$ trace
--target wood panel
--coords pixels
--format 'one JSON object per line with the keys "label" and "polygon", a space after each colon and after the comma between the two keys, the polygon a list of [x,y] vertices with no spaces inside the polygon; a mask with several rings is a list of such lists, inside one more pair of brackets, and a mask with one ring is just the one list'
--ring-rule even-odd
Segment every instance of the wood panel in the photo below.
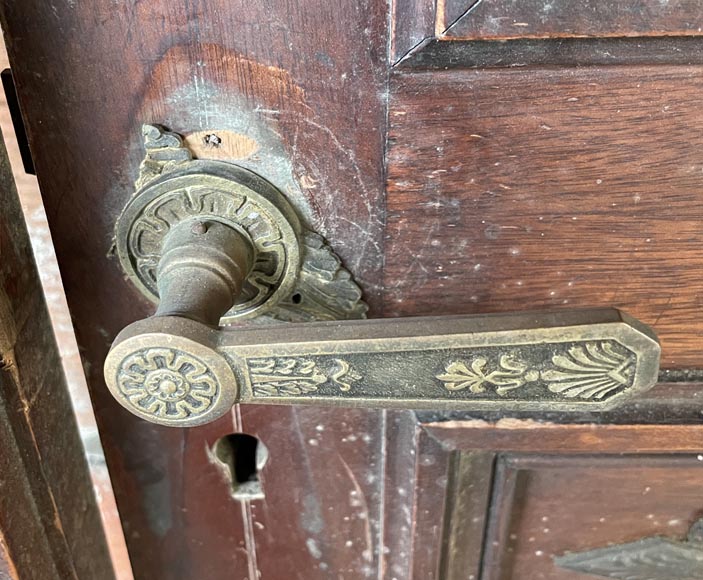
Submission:
{"label": "wood panel", "polygon": [[454,462],[449,485],[450,493],[445,517],[447,521],[445,532],[441,569],[439,577],[446,580],[476,580],[480,578],[483,551],[493,485],[495,454],[488,452],[453,453]]}
{"label": "wood panel", "polygon": [[411,412],[388,411],[388,439],[385,449],[385,504],[379,518],[384,531],[383,555],[377,578],[427,580],[431,579],[466,580],[467,576],[479,570],[483,541],[483,530],[489,510],[493,457],[491,453],[458,453],[429,432],[420,424]]}
{"label": "wood panel", "polygon": [[[108,257],[115,219],[130,195],[142,152],[140,125],[157,122],[188,135],[203,131],[227,131],[229,135],[246,134],[254,144],[236,161],[257,171],[285,191],[299,209],[304,220],[328,239],[361,284],[378,315],[384,215],[383,182],[388,9],[385,2],[233,2],[228,0],[125,2],[102,0],[86,5],[65,2],[47,10],[45,2],[32,0],[0,6],[0,15],[61,271],[88,374],[100,429],[137,578],[231,578],[233,571],[254,578],[260,569],[265,577],[325,577],[322,563],[344,569],[343,558],[352,566],[377,567],[377,546],[351,553],[344,543],[319,539],[347,516],[357,534],[359,507],[339,500],[336,478],[323,477],[324,457],[341,457],[334,464],[348,488],[351,479],[341,462],[345,461],[356,478],[362,478],[360,463],[381,446],[378,412],[332,411],[327,422],[374,436],[363,453],[331,436],[320,441],[315,462],[297,464],[295,478],[283,471],[275,478],[277,464],[303,459],[287,455],[288,437],[306,427],[296,412],[247,409],[239,423],[229,416],[209,427],[186,432],[155,427],[126,414],[111,398],[102,384],[102,364],[111,340],[128,323],[153,311],[124,278],[116,260]],[[255,431],[272,452],[265,484],[266,500],[244,508],[232,498],[206,452],[213,439],[240,429]],[[325,530],[312,537],[299,517],[300,503],[307,497],[323,510],[335,505],[335,514],[324,513]]]}
{"label": "wood panel", "polygon": [[82,441],[67,387],[21,209],[4,145],[0,136],[0,251],[0,544],[0,560],[7,554],[6,565],[0,564],[0,575],[30,579],[62,578],[73,579],[115,578]]}
{"label": "wood panel", "polygon": [[[386,411],[387,438],[383,448],[384,456],[384,503],[381,524],[383,528],[383,540],[381,578],[394,577],[401,579],[410,578],[410,569],[414,560],[413,547],[417,532],[423,529],[417,527],[414,522],[415,509],[413,505],[418,487],[416,483],[418,466],[424,463],[439,464],[437,471],[441,474],[442,467],[446,462],[446,457],[435,457],[424,453],[420,444],[422,433],[412,412],[406,411]],[[441,505],[441,498],[437,506]]]}
{"label": "wood panel", "polygon": [[703,44],[699,37],[691,36],[673,37],[613,37],[521,38],[505,40],[452,40],[448,37],[432,38],[427,39],[410,51],[394,65],[396,69],[423,71],[432,70],[466,69],[546,67],[584,67],[674,65],[700,65],[703,61]]}
{"label": "wood panel", "polygon": [[[233,573],[249,578],[327,579],[333,571],[348,578],[375,578],[382,553],[380,540],[384,460],[379,454],[385,426],[380,415],[359,411],[341,414],[337,411],[311,408],[236,406],[229,417],[198,429],[170,430],[181,437],[181,453],[173,454],[154,447],[153,440],[141,441],[153,458],[150,466],[141,466],[140,494],[144,499],[147,530],[159,536],[149,544],[133,543],[131,551],[137,577],[146,577],[144,561],[148,558],[151,566],[160,568],[159,578],[231,578]],[[268,451],[268,459],[259,476],[265,498],[247,501],[236,500],[232,494],[232,488],[212,450],[217,439],[234,432],[243,432],[258,437]],[[145,532],[133,526],[139,521],[129,520],[128,532]]]}
{"label": "wood panel", "polygon": [[552,562],[555,556],[658,536],[685,540],[689,528],[700,516],[703,510],[703,493],[699,485],[703,464],[694,457],[674,458],[563,458],[504,457],[499,463],[492,515],[493,521],[486,544],[483,579],[494,580],[541,578],[545,580],[585,580],[591,576],[559,568]]}
{"label": "wood panel", "polygon": [[678,0],[662,2],[658,0],[621,0],[607,3],[597,0],[564,0],[557,2],[542,0],[509,0],[487,1],[465,0],[447,0],[437,16],[444,16],[443,29],[445,35],[452,38],[475,39],[498,39],[528,37],[549,37],[656,36],[700,35],[703,27],[703,13],[697,0]]}
{"label": "wood panel", "polygon": [[703,165],[699,156],[703,66],[455,71],[394,75],[388,165],[388,220],[385,275],[386,313],[397,315],[508,311],[519,309],[616,305],[653,326],[663,342],[663,367],[701,366],[699,335],[703,331],[699,297],[703,291],[701,271]]}
{"label": "wood panel", "polygon": [[331,577],[369,579],[378,578],[384,556],[383,531],[384,493],[386,484],[384,450],[386,433],[385,413],[351,409],[343,413],[333,409],[278,407],[274,410],[253,406],[242,407],[241,424],[246,431],[258,435],[269,450],[270,458],[261,476],[267,500],[252,503],[250,518],[261,578],[298,578],[302,580],[325,580]]}
{"label": "wood panel", "polygon": [[687,64],[700,63],[700,43],[692,42],[700,38],[703,28],[703,16],[696,0],[680,0],[665,3],[654,0],[603,3],[592,0],[585,1],[547,2],[543,0],[505,0],[485,2],[477,0],[396,0],[392,5],[390,46],[392,63],[407,68],[438,68],[484,66],[498,67],[537,64],[567,65],[661,62]]}
{"label": "wood panel", "polygon": [[[579,575],[555,568],[551,557],[636,540],[655,534],[684,540],[691,524],[703,515],[703,503],[697,482],[703,467],[703,434],[698,427],[589,425],[558,425],[507,419],[493,423],[481,421],[444,421],[418,424],[417,451],[423,459],[416,462],[413,503],[418,525],[414,536],[423,569],[411,578],[480,578],[492,579],[527,578],[582,579]],[[430,505],[435,516],[425,522],[422,515]]]}
{"label": "wood panel", "polygon": [[[0,6],[35,161],[91,387],[137,578],[306,578],[428,577],[442,569],[444,507],[464,501],[456,489],[451,493],[453,448],[468,445],[523,450],[543,438],[547,447],[570,450],[695,451],[701,447],[699,427],[553,426],[527,422],[463,425],[466,439],[446,435],[447,425],[432,425],[422,437],[412,413],[255,407],[238,408],[214,424],[186,431],[153,426],[128,415],[105,391],[100,370],[112,337],[126,324],[152,310],[125,280],[115,260],[109,258],[114,220],[130,195],[141,155],[140,124],[161,123],[194,139],[209,130],[247,137],[246,146],[228,148],[228,157],[261,173],[287,192],[311,227],[324,233],[366,291],[374,315],[510,310],[539,306],[623,305],[661,331],[670,366],[697,365],[699,230],[702,168],[697,155],[701,75],[700,67],[456,72],[396,76],[393,83],[392,138],[388,172],[392,218],[384,240],[385,204],[383,191],[387,85],[387,3],[382,1],[232,2],[226,0],[68,3],[47,7],[38,0]],[[218,437],[242,430],[259,437],[271,454],[261,474],[265,500],[235,501],[211,450]],[[427,29],[427,11],[419,27],[407,21],[410,40]]]}

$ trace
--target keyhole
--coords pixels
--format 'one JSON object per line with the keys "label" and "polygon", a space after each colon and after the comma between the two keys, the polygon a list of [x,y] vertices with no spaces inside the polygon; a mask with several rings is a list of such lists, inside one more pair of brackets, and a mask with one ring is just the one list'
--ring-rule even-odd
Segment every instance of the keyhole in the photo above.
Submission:
{"label": "keyhole", "polygon": [[217,440],[213,447],[214,458],[222,467],[225,478],[231,489],[231,494],[234,499],[241,500],[263,499],[264,495],[259,477],[259,473],[267,462],[269,453],[264,444],[256,437],[241,433],[227,435]]}

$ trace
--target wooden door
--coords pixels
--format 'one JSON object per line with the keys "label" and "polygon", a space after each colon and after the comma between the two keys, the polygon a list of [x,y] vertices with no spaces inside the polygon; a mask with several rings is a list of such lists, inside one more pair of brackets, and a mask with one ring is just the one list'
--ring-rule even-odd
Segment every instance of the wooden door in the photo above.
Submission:
{"label": "wooden door", "polygon": [[[684,538],[703,511],[698,479],[703,472],[700,404],[703,187],[702,134],[703,14],[697,1],[624,1],[324,0],[70,1],[5,1],[0,11],[21,104],[136,576],[149,579],[322,578],[576,579],[590,577],[560,556],[666,535],[697,566],[695,543]],[[132,417],[110,398],[100,370],[111,341],[124,326],[154,310],[126,279],[111,252],[114,223],[133,191],[142,153],[141,124],[156,122],[187,137],[223,131],[229,139],[217,152],[192,139],[197,155],[225,159],[252,169],[306,204],[308,225],[325,236],[364,291],[373,318],[616,305],[654,327],[663,345],[661,384],[633,404],[605,414],[446,413],[242,406],[215,423],[185,431],[155,426]],[[257,437],[269,454],[256,473],[264,499],[240,500],[213,450],[217,441],[236,432]],[[672,578],[671,570],[649,569],[625,549],[623,566],[637,577]],[[618,579],[622,569],[600,574]]]}

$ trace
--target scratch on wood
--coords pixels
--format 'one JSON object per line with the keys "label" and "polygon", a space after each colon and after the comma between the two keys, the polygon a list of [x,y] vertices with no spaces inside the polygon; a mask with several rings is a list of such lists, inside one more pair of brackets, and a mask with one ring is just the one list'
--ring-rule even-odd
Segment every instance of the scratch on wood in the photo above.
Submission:
{"label": "scratch on wood", "polygon": [[373,557],[373,543],[369,517],[369,510],[365,495],[362,490],[355,475],[348,464],[340,454],[337,454],[354,488],[354,493],[356,497],[364,515],[363,519],[364,525],[364,536],[366,548],[362,553],[364,560],[371,561]]}
{"label": "scratch on wood", "polygon": [[0,361],[2,369],[8,371],[11,375],[15,383],[19,384],[19,376],[16,364],[14,349],[16,343],[17,335],[16,326],[9,299],[3,288],[0,288]]}

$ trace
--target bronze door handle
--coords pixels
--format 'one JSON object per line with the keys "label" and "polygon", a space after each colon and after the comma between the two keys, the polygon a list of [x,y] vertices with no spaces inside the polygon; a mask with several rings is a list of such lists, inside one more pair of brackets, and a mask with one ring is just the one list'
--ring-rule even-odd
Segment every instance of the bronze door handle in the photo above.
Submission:
{"label": "bronze door handle", "polygon": [[[150,148],[154,163],[142,166],[141,187],[120,216],[116,232],[116,250],[128,275],[145,294],[160,301],[155,316],[131,324],[117,336],[105,362],[105,381],[118,402],[141,418],[168,426],[200,425],[222,416],[236,403],[305,404],[476,410],[592,411],[608,409],[652,387],[657,381],[660,347],[654,333],[643,324],[614,309],[601,309],[497,315],[337,321],[332,318],[360,318],[366,313],[357,287],[321,239],[303,229],[292,206],[272,185],[252,173],[227,163],[195,161],[181,155],[178,137],[147,127],[146,136],[161,145]],[[219,324],[274,311],[284,320],[328,319],[324,321],[220,329]],[[327,275],[319,275],[325,263],[333,265]]]}

